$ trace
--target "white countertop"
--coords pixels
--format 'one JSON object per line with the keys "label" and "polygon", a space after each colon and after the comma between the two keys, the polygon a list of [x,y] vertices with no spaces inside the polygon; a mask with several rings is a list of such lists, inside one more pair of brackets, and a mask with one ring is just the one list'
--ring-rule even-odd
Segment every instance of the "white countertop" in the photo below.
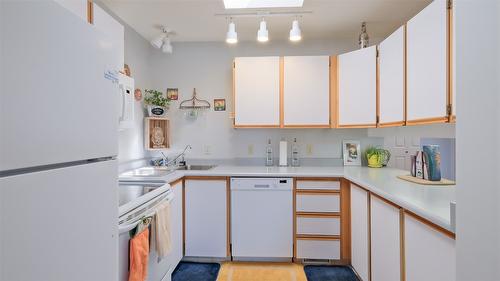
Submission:
{"label": "white countertop", "polygon": [[455,186],[426,186],[408,182],[397,178],[398,175],[404,175],[410,173],[402,170],[387,168],[349,167],[274,167],[252,166],[227,166],[221,165],[209,170],[203,171],[176,171],[160,178],[170,183],[184,176],[218,176],[241,177],[343,177],[352,182],[363,187],[380,196],[452,232],[455,232],[451,225],[450,216],[450,202],[455,202]]}

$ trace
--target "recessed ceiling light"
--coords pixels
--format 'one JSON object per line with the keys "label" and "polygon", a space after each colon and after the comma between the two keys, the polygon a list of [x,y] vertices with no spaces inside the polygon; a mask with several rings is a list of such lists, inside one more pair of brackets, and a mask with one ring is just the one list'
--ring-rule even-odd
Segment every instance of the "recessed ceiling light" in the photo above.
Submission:
{"label": "recessed ceiling light", "polygon": [[272,0],[274,1],[266,0],[223,0],[224,2],[225,9],[234,9],[257,8],[282,8],[303,7],[303,0]]}

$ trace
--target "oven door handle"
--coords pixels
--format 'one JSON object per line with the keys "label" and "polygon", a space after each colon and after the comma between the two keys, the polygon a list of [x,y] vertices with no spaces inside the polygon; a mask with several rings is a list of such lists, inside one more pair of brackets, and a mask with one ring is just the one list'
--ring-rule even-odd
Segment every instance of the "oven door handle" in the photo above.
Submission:
{"label": "oven door handle", "polygon": [[167,201],[171,203],[174,199],[174,197],[172,196],[166,196],[158,203],[152,208],[153,210],[149,212],[142,216],[141,215],[141,219],[138,220],[130,224],[120,225],[119,226],[119,234],[121,234],[129,231],[135,228],[142,220],[142,218],[149,217],[154,216],[156,213],[156,208],[159,204],[160,203],[166,200]]}

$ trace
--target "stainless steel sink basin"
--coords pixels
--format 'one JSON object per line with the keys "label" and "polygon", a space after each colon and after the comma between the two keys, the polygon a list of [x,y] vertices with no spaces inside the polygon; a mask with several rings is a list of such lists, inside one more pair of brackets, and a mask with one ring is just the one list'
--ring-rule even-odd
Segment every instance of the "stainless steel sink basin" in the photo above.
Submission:
{"label": "stainless steel sink basin", "polygon": [[177,170],[209,170],[217,166],[215,165],[185,165],[187,166],[182,166],[177,168]]}

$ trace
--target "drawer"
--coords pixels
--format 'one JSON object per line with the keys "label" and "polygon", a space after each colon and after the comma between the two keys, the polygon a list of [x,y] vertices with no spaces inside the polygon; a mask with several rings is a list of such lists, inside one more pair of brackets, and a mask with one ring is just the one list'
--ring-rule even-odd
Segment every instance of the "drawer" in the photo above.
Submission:
{"label": "drawer", "polygon": [[313,235],[340,235],[340,217],[304,217],[298,216],[297,219],[296,231],[298,235],[304,234]]}
{"label": "drawer", "polygon": [[340,198],[339,194],[302,194],[298,193],[296,196],[296,211],[299,212],[340,212]]}
{"label": "drawer", "polygon": [[297,183],[296,188],[300,190],[312,190],[310,189],[319,190],[340,190],[340,181],[315,181],[299,180],[301,181],[297,181]]}
{"label": "drawer", "polygon": [[340,260],[340,240],[305,240],[297,239],[297,258],[318,259],[325,259]]}

